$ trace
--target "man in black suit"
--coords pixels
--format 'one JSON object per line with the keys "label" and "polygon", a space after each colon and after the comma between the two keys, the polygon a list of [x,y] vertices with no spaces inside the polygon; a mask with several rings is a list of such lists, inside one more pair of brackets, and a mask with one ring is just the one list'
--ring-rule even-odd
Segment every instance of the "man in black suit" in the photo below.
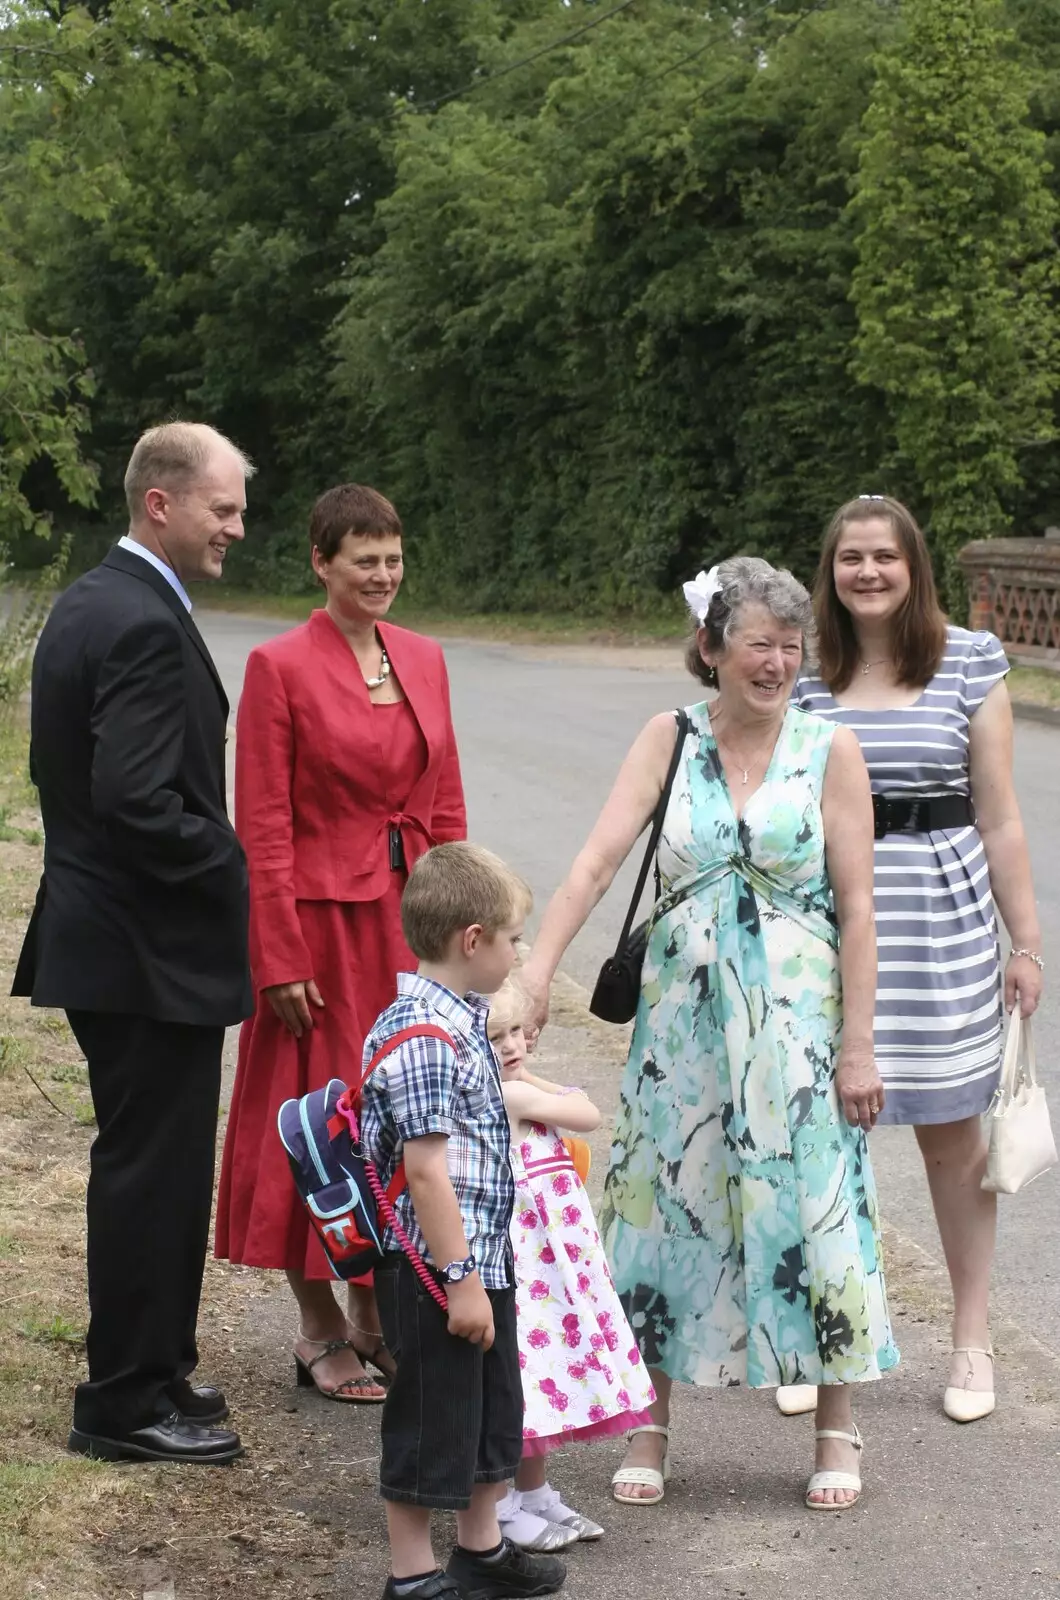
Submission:
{"label": "man in black suit", "polygon": [[45,828],[44,873],[13,986],[37,1005],[63,1008],[86,1059],[97,1122],[87,1197],[89,1302],[88,1380],[77,1387],[69,1448],[96,1457],[221,1463],[242,1454],[238,1434],[216,1426],[228,1415],[223,1393],[188,1382],[197,1362],[195,1334],[210,1218],[224,1029],[252,1012],[247,953],[247,881],[244,855],[226,814],[225,743],[229,707],[216,668],[192,619],[186,584],[222,575],[225,551],[242,536],[249,461],[226,438],[201,424],[171,423],[145,433],[133,450],[125,480],[131,523],[129,535],[57,600],[40,637],[33,666],[31,761]]}

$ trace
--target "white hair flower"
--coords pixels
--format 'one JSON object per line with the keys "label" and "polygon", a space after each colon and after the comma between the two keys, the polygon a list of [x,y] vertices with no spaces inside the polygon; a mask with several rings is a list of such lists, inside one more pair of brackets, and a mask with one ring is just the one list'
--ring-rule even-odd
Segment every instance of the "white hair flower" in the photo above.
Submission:
{"label": "white hair flower", "polygon": [[723,587],[722,582],[718,575],[719,568],[716,564],[709,572],[700,571],[694,581],[683,583],[683,594],[693,616],[700,626],[704,625],[713,598]]}

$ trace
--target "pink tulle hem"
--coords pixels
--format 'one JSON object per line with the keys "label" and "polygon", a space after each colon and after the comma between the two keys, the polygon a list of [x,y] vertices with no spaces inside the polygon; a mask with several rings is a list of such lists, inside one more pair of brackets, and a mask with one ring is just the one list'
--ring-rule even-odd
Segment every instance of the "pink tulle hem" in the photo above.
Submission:
{"label": "pink tulle hem", "polygon": [[529,1437],[523,1436],[523,1456],[539,1456],[548,1454],[570,1443],[585,1443],[625,1433],[633,1428],[651,1423],[652,1419],[649,1410],[638,1412],[624,1412],[614,1417],[575,1428],[570,1428],[556,1434]]}

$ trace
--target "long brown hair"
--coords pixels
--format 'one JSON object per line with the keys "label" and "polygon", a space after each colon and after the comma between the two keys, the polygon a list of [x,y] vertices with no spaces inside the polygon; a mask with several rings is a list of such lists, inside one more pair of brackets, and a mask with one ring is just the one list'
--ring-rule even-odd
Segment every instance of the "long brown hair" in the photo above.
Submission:
{"label": "long brown hair", "polygon": [[923,688],[937,672],[946,648],[946,618],[940,606],[926,542],[914,517],[902,503],[890,497],[863,495],[842,505],[833,517],[825,535],[813,589],[818,667],[821,678],[833,693],[841,693],[849,685],[859,660],[859,648],[850,614],[837,596],[834,579],[834,558],[839,541],[847,524],[881,518],[889,519],[910,573],[910,591],[893,624],[893,662],[899,684]]}

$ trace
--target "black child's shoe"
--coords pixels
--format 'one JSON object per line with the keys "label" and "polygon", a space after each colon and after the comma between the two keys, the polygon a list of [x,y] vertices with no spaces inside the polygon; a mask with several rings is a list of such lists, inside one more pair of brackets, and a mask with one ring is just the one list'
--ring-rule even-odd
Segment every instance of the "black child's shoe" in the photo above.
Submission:
{"label": "black child's shoe", "polygon": [[490,1560],[470,1554],[458,1548],[453,1550],[445,1572],[464,1589],[469,1600],[503,1600],[507,1597],[535,1597],[554,1593],[564,1586],[567,1570],[564,1562],[551,1555],[530,1553],[517,1548],[507,1539],[503,1539],[501,1553]]}
{"label": "black child's shoe", "polygon": [[465,1600],[465,1592],[453,1578],[439,1570],[431,1574],[412,1587],[402,1586],[396,1588],[393,1576],[389,1578],[383,1593],[382,1600],[448,1600]]}

